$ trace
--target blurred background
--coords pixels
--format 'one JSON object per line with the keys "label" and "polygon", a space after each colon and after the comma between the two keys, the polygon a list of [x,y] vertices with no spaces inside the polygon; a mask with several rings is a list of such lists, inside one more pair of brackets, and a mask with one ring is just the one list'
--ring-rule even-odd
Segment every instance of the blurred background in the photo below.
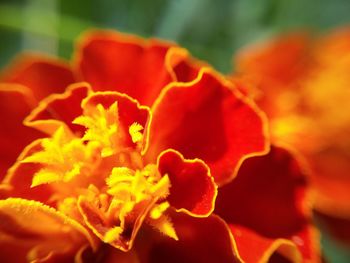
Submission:
{"label": "blurred background", "polygon": [[87,28],[94,27],[114,28],[123,31],[132,32],[144,36],[154,36],[174,40],[191,51],[195,56],[208,61],[221,71],[228,72],[231,68],[231,57],[236,49],[248,43],[268,37],[282,31],[308,28],[315,32],[324,31],[350,22],[350,0],[207,0],[72,0],[0,0],[0,66],[5,65],[10,58],[21,49],[32,49],[69,58],[72,51],[72,43],[78,34]]}
{"label": "blurred background", "polygon": [[[221,72],[227,73],[232,70],[232,56],[236,50],[249,43],[265,39],[284,32],[303,30],[310,30],[313,34],[325,33],[333,28],[350,24],[350,0],[192,0],[59,0],[0,0],[0,67],[5,66],[15,54],[23,50],[36,50],[69,59],[72,53],[74,40],[83,30],[93,27],[110,28],[133,33],[147,37],[152,36],[173,40],[190,50],[193,55],[210,63]],[[344,248],[323,231],[322,240],[326,257],[329,262],[350,263],[350,252]]]}

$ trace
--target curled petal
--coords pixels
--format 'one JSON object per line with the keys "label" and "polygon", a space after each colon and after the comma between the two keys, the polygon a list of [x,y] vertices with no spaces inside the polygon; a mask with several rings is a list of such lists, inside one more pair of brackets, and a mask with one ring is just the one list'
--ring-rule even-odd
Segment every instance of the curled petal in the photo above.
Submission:
{"label": "curled petal", "polygon": [[12,84],[0,84],[0,121],[1,125],[0,130],[0,143],[1,147],[0,160],[0,182],[5,175],[7,170],[15,161],[17,157],[25,146],[34,139],[43,135],[36,131],[22,125],[23,120],[35,104],[35,101],[30,90],[24,86]]}
{"label": "curled petal", "polygon": [[197,77],[201,67],[208,66],[207,64],[201,61],[198,61],[192,58],[187,50],[179,47],[172,47],[167,53],[166,60],[166,64],[168,67],[168,71],[172,73],[173,79],[179,82],[191,82]]}
{"label": "curled petal", "polygon": [[153,107],[153,118],[150,128],[150,146],[147,157],[153,161],[161,151],[171,148],[181,152],[185,158],[200,158],[209,166],[216,182],[220,184],[229,181],[234,175],[243,159],[248,156],[263,153],[267,149],[265,123],[261,115],[252,104],[247,102],[237,90],[232,90],[229,83],[222,79],[209,68],[204,68],[193,82],[185,83],[174,83],[167,86]]}
{"label": "curled petal", "polygon": [[76,69],[80,74],[81,79],[90,82],[95,91],[116,91],[127,94],[136,99],[145,105],[151,105],[156,98],[163,87],[172,80],[172,75],[169,71],[169,64],[166,60],[167,51],[175,44],[160,41],[155,39],[145,40],[132,35],[122,34],[112,31],[94,31],[86,34],[81,38],[77,46],[77,51],[75,59],[75,65]]}
{"label": "curled petal", "polygon": [[24,122],[27,126],[32,127],[49,134],[53,134],[63,123],[69,127],[73,132],[83,133],[83,127],[72,124],[72,122],[76,117],[81,115],[82,113],[81,103],[84,98],[87,97],[90,91],[90,86],[86,83],[77,83],[68,87],[66,91],[62,94],[53,94],[41,101],[37,108],[34,109]]}
{"label": "curled petal", "polygon": [[62,93],[68,85],[75,82],[75,78],[71,70],[66,62],[43,55],[23,54],[15,59],[10,67],[3,72],[0,78],[1,82],[17,83],[29,87],[32,91],[36,100],[39,101],[45,97],[53,93]]}
{"label": "curled petal", "polygon": [[203,217],[209,215],[214,209],[215,200],[217,192],[217,187],[210,173],[209,169],[205,163],[199,159],[189,160],[184,159],[180,153],[172,150],[167,150],[160,155],[158,162],[158,169],[162,175],[168,175],[171,184],[170,193],[166,200],[175,208],[179,211],[183,210],[191,215]]}
{"label": "curled petal", "polygon": [[[302,254],[303,259],[309,262],[316,262],[319,260],[318,249],[314,240],[318,237],[310,237],[310,235],[304,233],[312,233],[310,223],[310,206],[306,190],[307,185],[305,172],[298,161],[287,151],[282,148],[273,147],[268,155],[258,157],[254,157],[246,160],[243,164],[237,177],[229,184],[221,188],[217,200],[215,212],[219,214],[226,222],[233,225],[250,229],[255,232],[255,236],[260,235],[259,239],[264,238],[271,243],[278,239],[287,239],[295,243]],[[237,239],[237,246],[240,247],[239,242]],[[260,257],[264,257],[261,253]]]}
{"label": "curled petal", "polygon": [[9,259],[12,254],[5,248],[18,249],[19,254],[26,257],[17,262],[24,262],[27,257],[30,261],[39,260],[36,262],[42,262],[56,254],[72,254],[76,252],[82,244],[89,243],[95,249],[97,248],[95,242],[85,228],[75,221],[67,217],[63,214],[50,207],[46,206],[39,202],[16,198],[11,198],[0,201],[0,216],[1,220],[0,229],[0,255],[1,259]]}

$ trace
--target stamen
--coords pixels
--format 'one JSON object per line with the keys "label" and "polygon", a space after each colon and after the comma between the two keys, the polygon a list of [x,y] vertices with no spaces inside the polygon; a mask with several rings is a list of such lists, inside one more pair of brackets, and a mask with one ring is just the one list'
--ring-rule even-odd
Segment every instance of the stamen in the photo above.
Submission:
{"label": "stamen", "polygon": [[133,142],[136,143],[141,142],[143,138],[143,134],[141,132],[143,129],[142,125],[139,124],[135,122],[129,128],[129,133],[131,136]]}
{"label": "stamen", "polygon": [[87,130],[82,139],[84,141],[93,141],[99,144],[102,150],[101,153],[102,157],[107,157],[112,155],[116,153],[119,148],[118,146],[118,142],[123,135],[121,129],[119,128],[118,105],[115,101],[107,110],[100,104],[97,105],[95,110],[91,109],[88,113],[78,117],[72,123],[77,124],[85,127]]}
{"label": "stamen", "polygon": [[[84,222],[101,240],[124,250],[129,249],[130,240],[138,230],[144,219],[161,232],[177,240],[177,236],[172,224],[166,213],[170,205],[165,199],[169,195],[170,181],[168,176],[159,174],[157,165],[153,164],[144,165],[141,153],[141,144],[143,140],[142,126],[137,121],[128,127],[123,127],[119,121],[118,110],[118,103],[114,102],[107,110],[101,104],[85,109],[84,114],[76,118],[72,123],[84,126],[87,130],[82,138],[78,137],[66,127],[59,128],[51,138],[43,139],[41,144],[43,149],[24,159],[23,163],[38,163],[43,167],[33,175],[32,188],[41,184],[60,183],[54,185],[57,189],[55,199],[59,210],[64,213]],[[132,141],[137,147],[124,146],[126,136],[130,136]],[[67,188],[62,183],[71,183]],[[129,134],[124,134],[128,130]]]}

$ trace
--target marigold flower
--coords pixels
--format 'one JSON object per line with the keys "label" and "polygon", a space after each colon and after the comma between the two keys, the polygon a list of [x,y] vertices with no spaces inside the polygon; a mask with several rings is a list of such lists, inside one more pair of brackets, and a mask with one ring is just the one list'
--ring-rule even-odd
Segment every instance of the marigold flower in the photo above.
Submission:
{"label": "marigold flower", "polygon": [[[266,121],[261,111],[228,80],[203,63],[195,60],[183,49],[174,44],[155,40],[145,40],[132,36],[109,31],[96,31],[85,35],[79,42],[71,65],[38,56],[21,56],[3,74],[1,88],[1,140],[6,158],[1,160],[0,211],[0,255],[3,262],[248,262],[264,262],[285,257],[295,262],[316,262],[318,258],[317,244],[313,240],[316,233],[311,224],[304,172],[293,156],[285,149],[274,147],[270,152],[266,129]],[[247,244],[254,244],[253,254],[249,253]],[[276,208],[279,214],[277,218],[272,214]]]}
{"label": "marigold flower", "polygon": [[[350,61],[350,29],[340,29],[326,36],[314,39],[305,34],[293,34],[281,37],[267,43],[243,50],[236,56],[237,71],[242,79],[249,79],[251,87],[257,87],[250,94],[255,94],[255,99],[261,108],[266,111],[270,120],[272,140],[285,142],[299,150],[307,159],[312,169],[311,177],[315,198],[315,209],[331,221],[339,221],[350,220],[350,178],[348,174],[350,167],[349,142],[350,116],[349,101],[350,95],[348,87],[350,83],[349,73]],[[242,89],[252,89],[242,83]],[[332,224],[338,227],[346,224]],[[343,230],[343,235],[347,232]]]}

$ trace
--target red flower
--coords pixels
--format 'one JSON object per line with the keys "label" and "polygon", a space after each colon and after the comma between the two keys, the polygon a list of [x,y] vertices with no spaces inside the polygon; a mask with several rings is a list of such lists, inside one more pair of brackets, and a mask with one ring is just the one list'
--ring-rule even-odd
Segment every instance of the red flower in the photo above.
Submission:
{"label": "red flower", "polygon": [[[313,39],[305,34],[294,34],[280,37],[268,43],[243,50],[236,57],[237,68],[240,78],[249,79],[252,87],[256,87],[254,93],[255,99],[261,108],[266,111],[270,120],[272,141],[282,141],[294,147],[306,157],[311,167],[311,178],[315,199],[315,209],[331,222],[337,222],[333,227],[343,226],[341,237],[348,233],[350,216],[350,179],[349,175],[350,163],[349,149],[350,110],[348,102],[350,98],[348,86],[350,85],[349,71],[350,63],[350,29],[342,29],[321,38]],[[346,237],[350,241],[350,234]],[[349,221],[346,225],[343,221]]]}
{"label": "red flower", "polygon": [[[303,260],[313,262],[317,261],[317,250],[311,241],[313,235],[305,195],[305,177],[297,161],[285,150],[275,147],[269,154],[264,117],[254,104],[229,81],[204,64],[191,58],[185,50],[173,44],[100,30],[84,36],[79,43],[71,66],[38,56],[21,57],[3,73],[1,93],[1,114],[3,123],[1,127],[2,153],[6,155],[2,162],[0,193],[2,197],[0,201],[0,253],[2,262],[45,261],[110,262],[118,261],[131,262],[247,262],[266,261],[282,255],[296,262]],[[254,245],[253,254],[248,253],[247,246]],[[217,185],[222,186],[219,191],[216,210]],[[281,214],[276,219],[271,211]]]}

